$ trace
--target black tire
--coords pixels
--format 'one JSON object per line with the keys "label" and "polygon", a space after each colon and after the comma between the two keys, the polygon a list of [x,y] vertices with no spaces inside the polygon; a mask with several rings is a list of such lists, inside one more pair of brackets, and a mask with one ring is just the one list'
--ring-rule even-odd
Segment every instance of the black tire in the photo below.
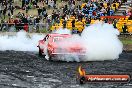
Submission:
{"label": "black tire", "polygon": [[85,77],[81,77],[79,81],[80,81],[80,84],[84,84],[86,81]]}
{"label": "black tire", "polygon": [[42,56],[42,53],[40,47],[39,48],[39,56]]}
{"label": "black tire", "polygon": [[49,61],[53,61],[52,58],[52,57],[49,53],[49,52],[48,50]]}
{"label": "black tire", "polygon": [[49,56],[49,61],[53,61],[51,56]]}

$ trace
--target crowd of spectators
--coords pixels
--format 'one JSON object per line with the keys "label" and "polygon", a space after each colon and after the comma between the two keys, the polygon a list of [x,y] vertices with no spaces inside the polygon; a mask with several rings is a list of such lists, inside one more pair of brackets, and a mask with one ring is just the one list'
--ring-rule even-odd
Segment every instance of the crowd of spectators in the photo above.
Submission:
{"label": "crowd of spectators", "polygon": [[[19,5],[14,5],[14,0],[2,0],[4,1],[0,1],[0,20],[1,18],[0,31],[6,30],[4,31],[9,31],[10,27],[11,28],[17,29],[13,31],[18,31],[24,29],[26,31],[28,31],[29,27],[29,25],[33,25],[34,26],[30,29],[34,29],[32,28],[37,29],[38,27],[39,22],[40,24],[40,19],[42,18],[46,18],[47,16],[46,8],[44,6],[43,8],[38,6],[38,2],[41,2],[38,0],[18,0],[21,1],[22,5],[21,6]],[[27,15],[29,9],[37,9],[38,14],[37,16],[33,16],[31,13],[31,15]],[[16,14],[15,16],[14,14],[14,10],[18,9],[17,10],[19,11],[21,11]],[[23,12],[25,9],[26,13]],[[44,1],[42,0],[41,0],[42,2]]]}
{"label": "crowd of spectators", "polygon": [[[18,0],[21,1],[21,6],[19,5],[14,5],[14,0],[4,0],[0,1],[0,12],[1,24],[0,31],[7,30],[5,31],[9,31],[10,28],[14,27],[15,31],[23,30],[28,31],[34,30],[35,32],[39,32],[40,29],[44,27],[45,27],[45,30],[50,30],[51,26],[55,24],[55,23],[59,24],[60,23],[60,19],[64,19],[62,23],[63,27],[66,28],[67,22],[67,20],[71,17],[76,17],[74,18],[78,20],[76,21],[82,21],[84,18],[85,20],[86,25],[90,25],[92,19],[96,20],[97,19],[101,20],[100,19],[101,16],[110,16],[114,14],[114,13],[117,9],[117,2],[119,5],[120,6],[122,2],[121,0],[101,0],[103,1],[95,0],[85,0],[85,3],[80,0],[77,1],[80,3],[76,4],[78,3],[74,0],[65,0],[68,2],[66,3],[62,3],[65,1],[61,0],[61,6],[57,6],[57,0]],[[38,15],[37,15],[27,14],[30,9],[37,9]],[[17,15],[14,15],[14,11],[17,9],[21,9],[26,11],[26,13],[20,12],[17,13]],[[132,19],[132,12],[130,9],[127,13],[130,17],[129,19]],[[71,23],[73,28],[75,28],[75,20],[72,20]],[[48,14],[48,9],[52,9],[52,14]],[[104,19],[105,22],[108,22],[108,19]],[[38,5],[41,1],[42,5]],[[9,18],[7,19],[6,20],[6,15]],[[48,7],[45,6],[47,5]],[[113,22],[114,24],[114,21]],[[83,25],[84,27],[84,24]]]}

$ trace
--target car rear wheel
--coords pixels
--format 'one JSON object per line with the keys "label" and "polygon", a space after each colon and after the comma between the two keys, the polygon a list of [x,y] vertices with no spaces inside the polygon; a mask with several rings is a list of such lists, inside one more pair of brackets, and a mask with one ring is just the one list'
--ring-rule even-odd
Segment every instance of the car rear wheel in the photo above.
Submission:
{"label": "car rear wheel", "polygon": [[53,58],[52,55],[51,56],[49,49],[48,51],[49,61],[53,61],[52,58]]}

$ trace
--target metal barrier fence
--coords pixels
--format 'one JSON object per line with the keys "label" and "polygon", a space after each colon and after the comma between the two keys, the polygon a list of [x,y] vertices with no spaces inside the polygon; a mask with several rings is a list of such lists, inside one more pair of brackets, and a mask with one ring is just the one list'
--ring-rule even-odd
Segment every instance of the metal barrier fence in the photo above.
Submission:
{"label": "metal barrier fence", "polygon": [[44,31],[42,32],[46,31],[50,31],[49,30],[50,25],[42,23],[38,23],[32,24],[34,23],[29,24],[31,23],[27,24],[21,23],[20,24],[10,23],[2,23],[4,24],[0,24],[0,31],[14,32],[16,32],[20,30],[24,30],[28,32],[39,32]]}
{"label": "metal barrier fence", "polygon": [[[4,24],[0,24],[0,31],[5,32],[16,32],[20,30],[24,30],[30,33],[35,32],[43,32],[43,33],[51,31],[50,28],[51,30],[51,25],[53,24],[44,23],[46,24],[42,23],[38,23],[34,24],[32,23],[28,24],[20,23],[22,24],[8,23],[2,23]],[[132,24],[128,25],[127,24],[128,30],[127,31],[129,32],[125,34],[132,34]],[[122,30],[124,29],[119,29],[120,32],[124,31]],[[92,24],[88,24],[85,26],[89,26]]]}

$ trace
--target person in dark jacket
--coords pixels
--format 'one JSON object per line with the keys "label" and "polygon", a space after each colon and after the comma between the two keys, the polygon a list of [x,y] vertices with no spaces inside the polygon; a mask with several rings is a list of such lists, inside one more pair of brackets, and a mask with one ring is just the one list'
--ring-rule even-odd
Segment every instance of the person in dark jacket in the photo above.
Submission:
{"label": "person in dark jacket", "polygon": [[54,1],[54,8],[56,8],[56,0],[52,0]]}
{"label": "person in dark jacket", "polygon": [[39,25],[40,19],[39,15],[36,19],[36,31],[39,32]]}
{"label": "person in dark jacket", "polygon": [[107,16],[110,16],[110,7],[107,7],[106,12],[107,10]]}
{"label": "person in dark jacket", "polygon": [[14,12],[14,8],[15,9],[13,5],[10,5],[9,7],[9,11],[10,9],[12,16]]}
{"label": "person in dark jacket", "polygon": [[127,26],[125,22],[122,28],[123,32],[124,33],[128,33],[127,28]]}
{"label": "person in dark jacket", "polygon": [[108,21],[107,17],[106,19],[105,17],[104,22],[107,23]]}
{"label": "person in dark jacket", "polygon": [[4,26],[3,23],[4,25],[4,21],[5,20],[1,19],[1,26],[0,30],[1,32]]}
{"label": "person in dark jacket", "polygon": [[22,0],[22,8],[23,8],[25,4],[25,0]]}
{"label": "person in dark jacket", "polygon": [[63,22],[63,28],[66,28],[66,23],[67,23],[65,19]]}
{"label": "person in dark jacket", "polygon": [[7,7],[5,7],[3,11],[3,14],[5,20],[5,16],[7,11]]}
{"label": "person in dark jacket", "polygon": [[38,11],[38,15],[40,16],[42,12],[42,10],[39,6]]}
{"label": "person in dark jacket", "polygon": [[72,22],[72,27],[74,30],[75,26],[75,20],[72,20],[71,24]]}

